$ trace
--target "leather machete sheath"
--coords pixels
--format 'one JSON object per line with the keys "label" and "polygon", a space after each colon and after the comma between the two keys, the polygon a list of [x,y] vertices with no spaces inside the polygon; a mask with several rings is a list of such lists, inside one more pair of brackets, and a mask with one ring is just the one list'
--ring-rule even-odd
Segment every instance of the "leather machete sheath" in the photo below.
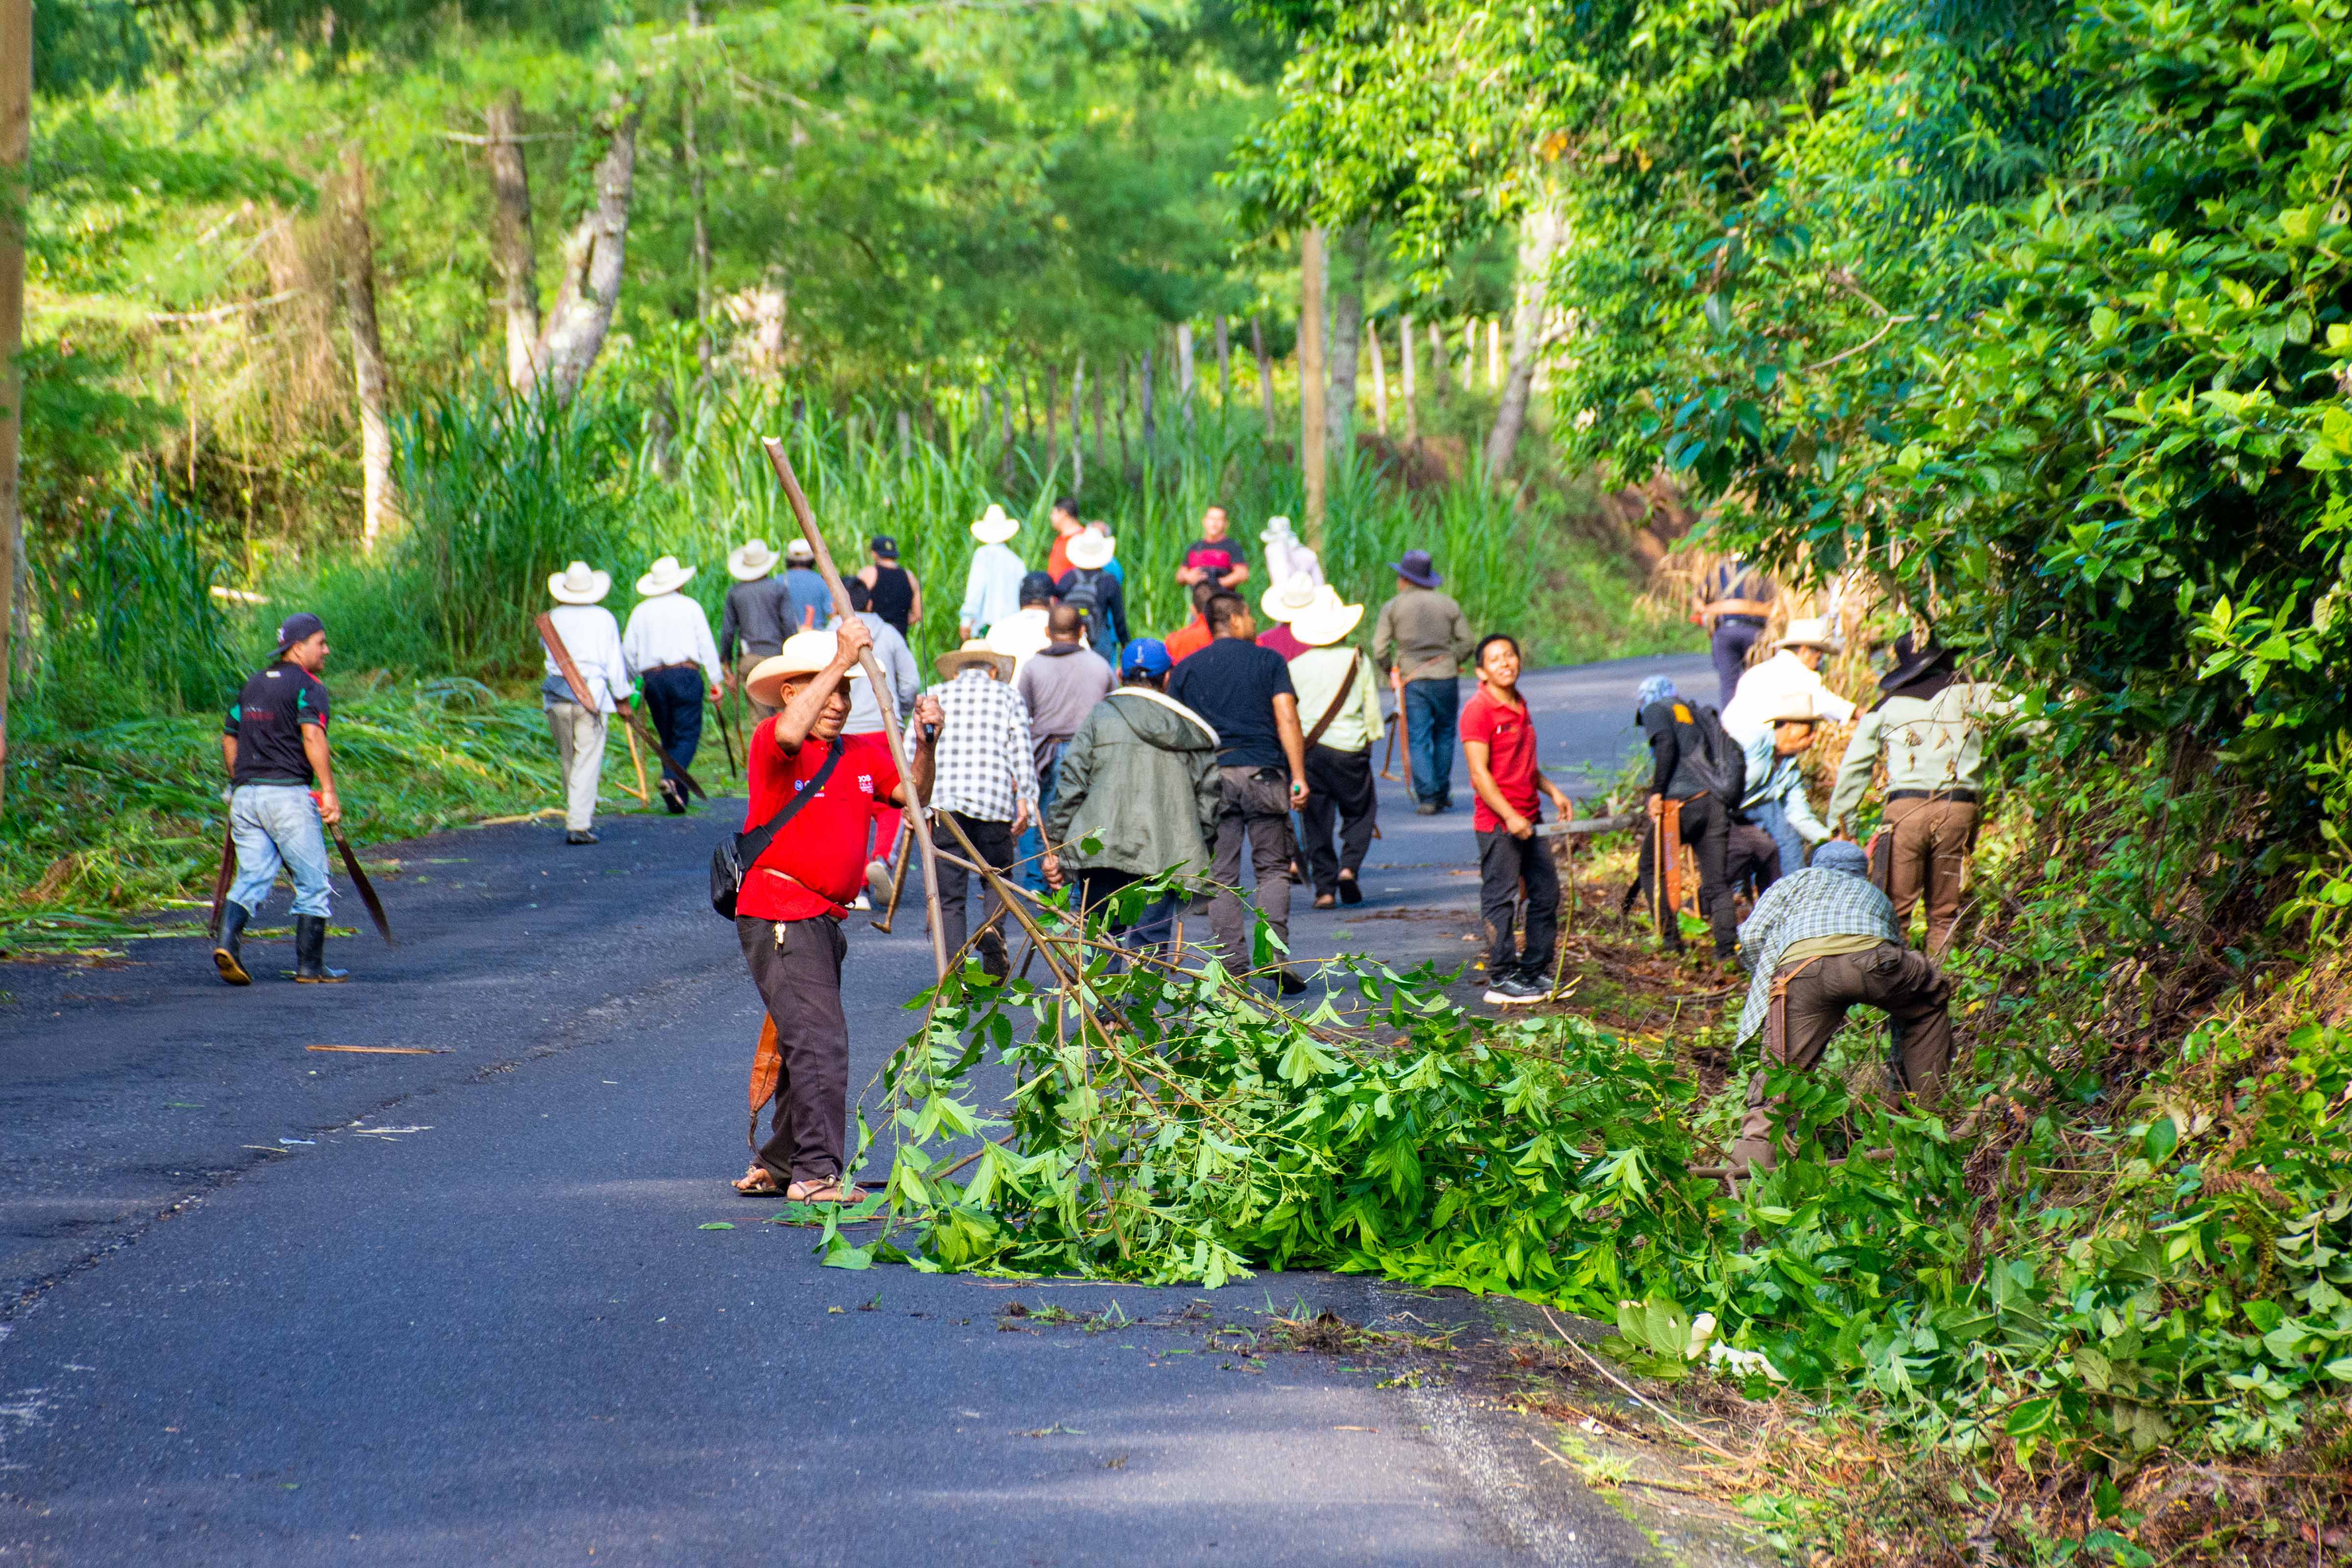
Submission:
{"label": "leather machete sheath", "polygon": [[761,1110],[776,1094],[781,1079],[782,1063],[779,1041],[772,1017],[764,1016],[748,1086],[751,1125],[747,1131],[747,1142],[756,1150],[757,1118]]}

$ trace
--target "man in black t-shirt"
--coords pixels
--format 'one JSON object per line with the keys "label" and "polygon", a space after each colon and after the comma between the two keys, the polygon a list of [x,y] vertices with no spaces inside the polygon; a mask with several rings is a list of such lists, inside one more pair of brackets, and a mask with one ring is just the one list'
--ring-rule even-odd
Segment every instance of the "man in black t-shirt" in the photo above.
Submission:
{"label": "man in black t-shirt", "polygon": [[316,984],[340,981],[347,972],[325,967],[322,957],[331,894],[323,826],[341,820],[327,736],[330,703],[327,689],[318,678],[330,652],[323,626],[317,616],[299,612],[281,624],[274,662],[247,681],[227,712],[222,741],[224,761],[230,776],[230,829],[236,850],[236,876],[226,900],[214,957],[222,979],[232,985],[247,985],[252,978],[241,962],[240,938],[247,925],[268,896],[282,866],[295,881],[294,914],[297,982]]}
{"label": "man in black t-shirt", "polygon": [[1225,590],[1237,589],[1248,577],[1250,569],[1237,542],[1230,537],[1228,513],[1223,505],[1211,505],[1203,510],[1202,537],[1189,545],[1176,574],[1179,582],[1188,587],[1205,581]]}
{"label": "man in black t-shirt", "polygon": [[[1213,878],[1224,889],[1211,899],[1210,924],[1229,964],[1243,969],[1251,963],[1246,924],[1238,891],[1243,842],[1250,843],[1259,911],[1275,935],[1287,944],[1293,849],[1289,813],[1307,797],[1304,738],[1287,665],[1276,651],[1256,646],[1249,605],[1236,595],[1218,594],[1204,607],[1213,642],[1177,665],[1169,681],[1169,694],[1208,721],[1220,736],[1219,776],[1222,803],[1213,848]],[[1306,984],[1286,966],[1277,972],[1285,994],[1302,992]]]}

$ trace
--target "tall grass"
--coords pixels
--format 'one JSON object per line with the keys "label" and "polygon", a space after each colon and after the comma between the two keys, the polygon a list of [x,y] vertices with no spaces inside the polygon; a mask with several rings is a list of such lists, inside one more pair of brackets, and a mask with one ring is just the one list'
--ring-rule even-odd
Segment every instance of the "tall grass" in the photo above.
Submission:
{"label": "tall grass", "polygon": [[39,607],[43,656],[33,706],[80,722],[102,721],[145,710],[184,711],[226,703],[239,676],[235,631],[226,604],[212,591],[227,584],[231,573],[221,542],[202,518],[159,489],[116,502],[37,563],[35,605]]}

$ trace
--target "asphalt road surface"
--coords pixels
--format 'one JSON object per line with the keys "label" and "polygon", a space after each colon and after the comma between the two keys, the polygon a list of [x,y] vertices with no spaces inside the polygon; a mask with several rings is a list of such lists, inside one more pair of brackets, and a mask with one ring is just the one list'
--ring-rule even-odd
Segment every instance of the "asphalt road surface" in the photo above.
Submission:
{"label": "asphalt road surface", "polygon": [[[689,817],[607,817],[602,846],[570,849],[550,825],[471,830],[369,852],[402,863],[382,884],[402,946],[341,939],[329,954],[355,972],[340,988],[284,984],[291,943],[260,944],[251,989],[221,987],[197,939],[142,941],[114,967],[0,966],[0,1563],[1623,1563],[1655,1560],[1641,1532],[1483,1415],[1436,1391],[1384,1390],[1341,1357],[1270,1356],[1259,1370],[1206,1352],[1196,1301],[1219,1318],[1327,1307],[1357,1322],[1391,1321],[1409,1299],[1366,1279],[1279,1275],[1214,1292],[1052,1286],[818,1267],[806,1231],[757,1224],[776,1207],[728,1191],[743,1164],[743,1079],[760,1014],[732,937],[707,908],[707,851],[740,806]],[[1476,916],[1467,783],[1457,763],[1454,813],[1419,818],[1391,784],[1360,909],[1295,916],[1297,948],[1464,960]],[[1614,772],[1630,742],[1633,686],[1660,669],[1705,689],[1704,658],[1626,660],[1530,677],[1547,766]],[[929,958],[919,919],[882,937],[854,916],[846,978],[857,1085],[902,1038]],[[1116,1301],[1131,1330],[1003,1331],[1010,1300],[1090,1313]],[[317,1044],[428,1047],[417,1057],[310,1052]],[[364,923],[346,892],[336,921]],[[283,892],[260,923],[284,925]]]}

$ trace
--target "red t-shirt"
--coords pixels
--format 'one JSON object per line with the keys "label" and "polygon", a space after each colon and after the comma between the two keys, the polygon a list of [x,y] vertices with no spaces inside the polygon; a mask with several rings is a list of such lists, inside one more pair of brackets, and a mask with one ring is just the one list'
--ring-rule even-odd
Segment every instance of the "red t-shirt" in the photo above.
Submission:
{"label": "red t-shirt", "polygon": [[[869,825],[877,797],[886,802],[899,782],[884,735],[844,736],[842,758],[816,796],[804,805],[748,871],[737,902],[739,914],[767,920],[792,921],[827,915],[841,919],[864,883]],[[750,796],[746,831],[770,820],[822,768],[828,747],[812,741],[790,755],[777,743],[773,716],[759,724],[750,743]]]}
{"label": "red t-shirt", "polygon": [[[1541,820],[1538,804],[1536,737],[1530,713],[1524,706],[1513,707],[1496,700],[1482,686],[1462,710],[1459,731],[1463,742],[1482,742],[1490,748],[1489,767],[1500,795],[1518,814],[1531,821]],[[1474,828],[1479,832],[1500,831],[1505,826],[1481,795],[1475,801]]]}
{"label": "red t-shirt", "polygon": [[1214,639],[1205,617],[1196,615],[1192,621],[1166,638],[1164,645],[1172,663],[1178,662],[1207,647]]}
{"label": "red t-shirt", "polygon": [[1056,533],[1050,546],[1046,571],[1057,584],[1073,568],[1068,554],[1069,542],[1076,534]]}
{"label": "red t-shirt", "polygon": [[1273,649],[1286,661],[1297,658],[1307,650],[1308,646],[1300,641],[1286,623],[1275,623],[1267,628],[1259,632],[1255,639],[1258,646]]}

